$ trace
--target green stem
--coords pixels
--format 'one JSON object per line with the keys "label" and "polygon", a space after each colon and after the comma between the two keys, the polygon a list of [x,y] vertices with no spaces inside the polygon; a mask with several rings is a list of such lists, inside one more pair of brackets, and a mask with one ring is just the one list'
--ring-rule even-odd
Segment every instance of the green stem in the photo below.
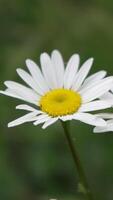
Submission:
{"label": "green stem", "polygon": [[87,200],[93,200],[93,197],[89,189],[89,188],[86,178],[83,168],[81,164],[81,162],[78,155],[77,151],[74,145],[68,129],[67,122],[62,122],[62,124],[66,138],[71,151],[72,156],[78,172],[79,176],[79,188],[84,195],[86,196]]}

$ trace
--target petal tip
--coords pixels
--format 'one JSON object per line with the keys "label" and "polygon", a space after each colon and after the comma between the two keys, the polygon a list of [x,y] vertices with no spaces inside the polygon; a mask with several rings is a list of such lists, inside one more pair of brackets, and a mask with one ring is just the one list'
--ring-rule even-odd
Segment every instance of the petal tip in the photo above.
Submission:
{"label": "petal tip", "polygon": [[26,65],[28,66],[32,64],[34,62],[30,59],[28,57],[25,61]]}
{"label": "petal tip", "polygon": [[96,126],[93,130],[93,133],[97,133],[98,131],[97,132],[97,128]]}
{"label": "petal tip", "polygon": [[12,127],[11,123],[8,123],[7,127],[10,128]]}
{"label": "petal tip", "polygon": [[92,57],[88,60],[92,63],[94,62],[94,58]]}

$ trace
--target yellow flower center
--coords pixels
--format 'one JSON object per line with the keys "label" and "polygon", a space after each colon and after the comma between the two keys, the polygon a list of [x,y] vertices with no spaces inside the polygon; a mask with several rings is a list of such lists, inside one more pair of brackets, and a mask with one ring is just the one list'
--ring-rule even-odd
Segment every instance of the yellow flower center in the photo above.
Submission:
{"label": "yellow flower center", "polygon": [[43,96],[41,97],[40,102],[40,106],[42,111],[48,113],[49,115],[54,117],[59,116],[67,115],[68,114],[72,114],[76,112],[79,108],[81,104],[81,98],[80,94],[74,91],[66,89],[55,89],[48,92]]}

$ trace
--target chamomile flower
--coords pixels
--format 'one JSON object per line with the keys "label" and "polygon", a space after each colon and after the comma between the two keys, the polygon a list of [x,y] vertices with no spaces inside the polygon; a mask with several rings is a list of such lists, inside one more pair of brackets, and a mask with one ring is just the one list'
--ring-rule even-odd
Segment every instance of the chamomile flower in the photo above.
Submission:
{"label": "chamomile flower", "polygon": [[112,105],[104,99],[99,99],[99,97],[109,91],[112,86],[113,82],[113,77],[106,77],[106,72],[102,70],[86,78],[91,68],[93,62],[93,58],[88,59],[87,61],[82,64],[81,68],[79,68],[80,63],[80,59],[78,54],[72,55],[67,64],[66,69],[64,65],[63,59],[59,51],[54,50],[50,56],[46,53],[42,53],[40,57],[41,71],[36,63],[29,59],[26,60],[26,64],[29,71],[29,73],[20,68],[16,70],[18,74],[28,86],[25,86],[19,83],[12,81],[5,81],[6,90],[0,92],[5,95],[20,99],[34,105],[22,104],[17,106],[16,109],[20,109],[28,111],[28,113],[21,117],[9,123],[8,126],[9,127],[17,126],[26,122],[33,122],[34,125],[43,124],[42,128],[45,128],[59,120],[65,121],[70,120],[78,120],[87,124],[95,126],[105,126],[106,122],[102,118],[88,112],[109,108]]}

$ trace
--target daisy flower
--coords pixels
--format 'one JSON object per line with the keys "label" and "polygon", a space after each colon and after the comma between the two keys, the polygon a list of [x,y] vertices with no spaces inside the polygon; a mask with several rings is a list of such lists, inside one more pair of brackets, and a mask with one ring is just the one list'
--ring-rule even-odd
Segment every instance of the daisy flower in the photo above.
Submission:
{"label": "daisy flower", "polygon": [[[94,130],[95,133],[111,132],[113,131],[113,113],[101,113],[97,114],[98,117],[102,117],[101,118],[106,120],[106,126],[101,127],[99,126],[95,127]],[[113,89],[111,89],[111,92],[108,92],[101,97],[99,98],[102,99],[103,99],[110,103],[112,106],[113,108]]]}
{"label": "daisy flower", "polygon": [[19,83],[12,81],[5,81],[4,83],[6,87],[7,87],[5,91],[0,91],[2,94],[16,98],[20,99],[34,105],[22,104],[17,106],[16,109],[26,110],[28,113],[21,117],[9,123],[8,126],[9,127],[17,126],[26,122],[33,122],[34,126],[43,123],[42,129],[54,123],[59,119],[63,121],[72,120],[78,120],[87,124],[95,126],[105,126],[106,122],[102,118],[88,112],[99,110],[111,107],[111,104],[103,98],[102,100],[98,98],[103,95],[111,89],[113,82],[113,77],[106,77],[106,71],[100,71],[86,78],[91,68],[93,62],[93,58],[89,58],[87,61],[82,64],[81,68],[79,68],[80,62],[80,58],[78,54],[72,55],[67,64],[66,69],[64,65],[63,59],[59,51],[55,50],[51,53],[51,57],[46,53],[42,53],[40,57],[41,71],[36,63],[29,59],[26,60],[26,64],[29,71],[29,73],[20,68],[16,69],[18,74],[28,86],[25,86]]}

